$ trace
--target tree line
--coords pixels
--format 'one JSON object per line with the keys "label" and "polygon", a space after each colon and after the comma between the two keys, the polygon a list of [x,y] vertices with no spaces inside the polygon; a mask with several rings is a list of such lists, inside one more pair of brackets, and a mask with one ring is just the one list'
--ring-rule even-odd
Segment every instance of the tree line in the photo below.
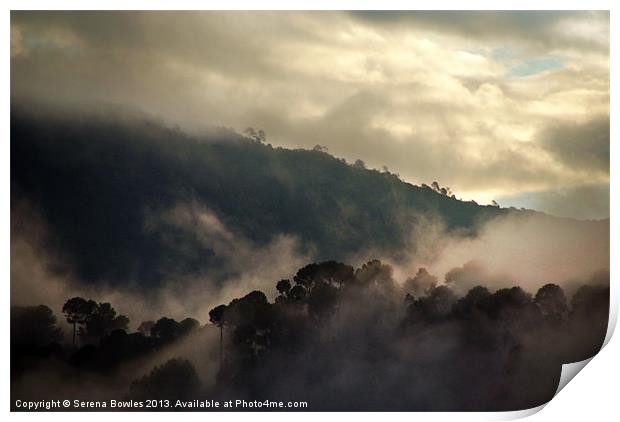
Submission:
{"label": "tree line", "polygon": [[209,314],[211,324],[203,325],[191,317],[178,321],[167,317],[140,323],[137,332],[130,332],[128,318],[117,313],[111,305],[77,297],[69,299],[61,309],[72,330],[71,344],[64,344],[53,312],[46,305],[11,308],[11,365],[13,381],[49,360],[60,360],[75,370],[111,375],[123,364],[144,358],[192,333],[205,336],[217,328],[217,355],[205,353],[204,360],[215,360],[217,371],[214,384],[202,382],[193,364],[182,355],[154,368],[151,373],[137,378],[123,393],[131,397],[171,398],[228,397],[307,399],[321,410],[508,410],[545,403],[554,393],[562,363],[584,360],[597,352],[604,338],[608,319],[609,285],[583,285],[569,298],[558,284],[545,284],[533,295],[516,286],[491,290],[490,286],[458,286],[459,281],[450,275],[444,284],[422,267],[401,286],[394,281],[392,267],[375,259],[357,268],[337,261],[314,262],[298,270],[294,277],[276,282],[277,296],[272,302],[259,290],[212,308]]}

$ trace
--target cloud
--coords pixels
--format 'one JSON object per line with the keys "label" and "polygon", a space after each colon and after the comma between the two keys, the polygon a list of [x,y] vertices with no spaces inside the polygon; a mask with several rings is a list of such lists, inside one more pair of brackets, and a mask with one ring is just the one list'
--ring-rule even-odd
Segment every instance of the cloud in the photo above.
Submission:
{"label": "cloud", "polygon": [[581,219],[601,219],[609,217],[610,201],[610,192],[608,183],[601,185],[588,185],[567,189],[555,189],[548,191],[526,193],[515,197],[499,197],[498,202],[503,206],[521,206],[539,210],[543,212],[562,217],[567,217]]}
{"label": "cloud", "polygon": [[565,123],[548,129],[542,136],[542,146],[559,161],[566,166],[588,174],[609,174],[610,134],[610,125],[609,118],[595,120],[582,125]]}
{"label": "cloud", "polygon": [[562,48],[571,47],[607,49],[609,40],[609,13],[604,11],[597,12],[553,11],[410,11],[367,11],[365,12],[351,12],[356,18],[382,26],[412,27],[434,32],[453,34],[458,36],[486,41],[504,41],[525,43],[534,48]]}
{"label": "cloud", "polygon": [[[13,100],[28,98],[80,103],[105,102],[135,106],[197,133],[214,124],[242,130],[249,126],[265,130],[271,144],[293,147],[327,146],[331,152],[352,162],[359,158],[375,168],[385,165],[412,183],[440,181],[465,198],[486,202],[496,198],[558,188],[569,189],[589,183],[608,183],[608,173],[591,173],[593,161],[600,164],[606,152],[602,149],[589,161],[567,166],[562,162],[570,153],[547,139],[554,130],[602,125],[609,115],[609,15],[605,12],[353,12],[13,12],[11,16],[11,90]],[[570,151],[590,150],[592,139],[575,137]]]}
{"label": "cloud", "polygon": [[[426,227],[422,224],[413,235],[417,250],[426,250],[430,253],[420,255],[414,254],[408,262],[408,274],[414,274],[418,267],[426,267],[431,273],[443,278],[452,270],[462,266],[460,273],[473,273],[490,287],[499,288],[515,284],[531,292],[546,283],[557,283],[563,285],[575,279],[587,280],[600,269],[609,269],[609,220],[588,222],[576,222],[572,220],[555,219],[547,216],[523,214],[496,218],[480,227],[478,236],[447,235],[436,221],[429,221]],[[421,232],[429,233],[416,241],[415,235]]]}

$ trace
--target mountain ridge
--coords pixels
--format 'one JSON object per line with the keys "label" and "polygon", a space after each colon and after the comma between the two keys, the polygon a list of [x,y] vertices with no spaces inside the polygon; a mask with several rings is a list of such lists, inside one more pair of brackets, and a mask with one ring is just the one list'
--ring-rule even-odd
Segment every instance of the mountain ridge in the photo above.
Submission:
{"label": "mountain ridge", "polygon": [[147,223],[178,204],[196,202],[211,209],[225,226],[262,246],[279,234],[291,234],[299,238],[302,250],[314,252],[317,260],[342,259],[368,249],[387,251],[397,257],[407,246],[407,237],[422,218],[438,216],[447,231],[474,236],[479,225],[501,215],[529,216],[580,225],[597,223],[556,217],[530,210],[520,210],[481,205],[441,194],[431,188],[404,182],[396,175],[348,163],[321,150],[288,149],[277,147],[222,128],[205,137],[190,136],[181,130],[150,119],[110,117],[104,113],[87,115],[58,113],[51,117],[18,109],[11,114],[11,203],[25,199],[31,202],[51,228],[53,241],[47,248],[65,251],[75,258],[79,275],[83,280],[123,280],[134,278],[148,284],[158,284],[169,270],[161,265],[174,265],[180,273],[193,273],[205,266],[217,266],[217,257],[192,234],[171,225],[156,223],[156,230],[146,230]]}

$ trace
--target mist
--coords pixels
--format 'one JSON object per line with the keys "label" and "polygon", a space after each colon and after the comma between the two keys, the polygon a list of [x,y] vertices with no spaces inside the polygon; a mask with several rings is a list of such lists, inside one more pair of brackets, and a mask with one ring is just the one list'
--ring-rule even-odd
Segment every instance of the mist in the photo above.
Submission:
{"label": "mist", "polygon": [[481,225],[476,236],[451,235],[443,229],[444,225],[440,222],[416,228],[412,236],[415,247],[410,260],[411,265],[399,270],[410,274],[418,267],[423,267],[443,278],[454,269],[462,269],[465,264],[473,262],[474,279],[494,289],[516,284],[529,291],[546,283],[565,284],[577,279],[586,280],[599,271],[609,269],[609,219],[577,223],[573,220],[552,218],[544,215],[509,215],[495,218]]}
{"label": "mist", "polygon": [[65,300],[75,296],[93,298],[100,302],[110,302],[124,314],[128,316],[133,330],[143,321],[165,316],[174,318],[193,317],[204,323],[208,321],[208,311],[217,304],[229,301],[249,290],[262,290],[275,297],[276,291],[272,281],[286,277],[311,258],[300,253],[296,239],[292,236],[277,236],[265,246],[259,247],[241,235],[236,235],[228,230],[211,211],[196,204],[183,204],[156,216],[148,216],[145,224],[148,230],[156,230],[157,224],[173,224],[198,236],[223,264],[213,269],[204,268],[194,274],[188,275],[170,271],[161,286],[153,289],[140,289],[140,283],[129,282],[125,287],[103,283],[94,285],[80,281],[71,267],[71,258],[61,260],[45,251],[47,228],[33,209],[26,203],[20,203],[12,209],[11,253],[11,305],[34,305],[45,303],[59,315]]}
{"label": "mist", "polygon": [[[562,363],[591,357],[601,346],[608,318],[609,220],[585,221],[556,217],[531,210],[508,209],[462,201],[451,194],[405,183],[395,174],[352,165],[321,150],[287,150],[222,128],[198,138],[136,114],[74,114],[63,110],[52,117],[20,111],[12,114],[11,279],[12,331],[12,396],[43,399],[64,394],[87,399],[165,396],[161,378],[174,380],[182,397],[310,400],[315,410],[506,410],[538,405],[553,396]],[[63,307],[74,296],[110,305],[129,321],[126,327],[92,338],[83,324],[75,346]],[[47,329],[54,342],[32,344],[32,321]],[[414,285],[421,267],[427,272],[425,286]],[[144,330],[144,321],[160,324],[159,333]],[[222,304],[223,314],[212,313]],[[220,356],[219,334],[224,342]]]}

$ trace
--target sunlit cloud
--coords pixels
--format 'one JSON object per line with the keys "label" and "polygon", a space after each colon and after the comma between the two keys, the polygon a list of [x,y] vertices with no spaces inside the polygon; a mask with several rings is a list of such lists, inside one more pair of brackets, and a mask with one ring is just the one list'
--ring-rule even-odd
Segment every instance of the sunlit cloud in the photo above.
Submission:
{"label": "sunlit cloud", "polygon": [[[59,102],[102,102],[128,104],[157,115],[194,133],[216,124],[242,130],[249,126],[265,130],[271,144],[311,149],[315,144],[326,145],[331,153],[352,162],[359,158],[375,169],[384,165],[411,183],[428,183],[434,180],[451,187],[457,196],[486,203],[499,198],[512,198],[510,205],[532,205],[517,199],[560,189],[583,193],[586,186],[609,184],[608,154],[600,146],[609,142],[609,14],[604,12],[401,12],[367,13],[314,12],[206,13],[16,13],[11,14],[11,84],[13,100],[34,99]],[[571,196],[564,209],[584,218],[579,195]],[[536,206],[551,213],[546,201],[538,201]],[[588,161],[566,159],[576,152]],[[604,189],[593,191],[602,196],[609,194]]]}

